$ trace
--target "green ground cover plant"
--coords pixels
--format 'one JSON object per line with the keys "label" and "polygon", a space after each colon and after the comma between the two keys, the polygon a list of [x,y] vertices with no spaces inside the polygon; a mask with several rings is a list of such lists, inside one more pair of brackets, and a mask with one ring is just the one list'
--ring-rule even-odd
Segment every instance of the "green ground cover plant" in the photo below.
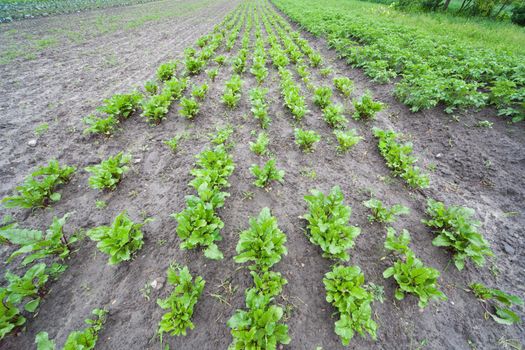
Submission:
{"label": "green ground cover plant", "polygon": [[434,230],[437,235],[432,242],[434,246],[447,247],[454,251],[454,263],[458,270],[462,270],[467,259],[471,260],[477,265],[482,267],[485,263],[485,256],[491,257],[494,256],[489,244],[478,229],[480,223],[472,218],[475,213],[474,209],[457,206],[452,206],[446,207],[444,203],[432,199],[428,199],[426,212],[431,219],[421,221],[426,225]]}
{"label": "green ground cover plant", "polygon": [[344,198],[342,191],[338,186],[334,186],[328,195],[318,190],[311,190],[309,195],[303,196],[308,205],[308,213],[301,217],[308,222],[307,226],[308,236],[312,243],[319,246],[323,252],[323,257],[348,261],[350,257],[348,250],[354,246],[354,241],[361,231],[358,227],[352,226],[348,224],[351,213],[351,207],[343,204]]}
{"label": "green ground cover plant", "polygon": [[27,177],[23,183],[15,188],[15,193],[11,196],[4,197],[1,202],[6,208],[12,208],[16,207],[25,208],[35,208],[44,207],[53,202],[59,201],[61,197],[60,193],[55,191],[57,186],[67,183],[76,171],[75,167],[66,165],[62,166],[55,160],[50,160],[47,166],[40,166]]}
{"label": "green ground cover plant", "polygon": [[129,169],[128,165],[131,159],[131,155],[120,152],[118,154],[103,161],[100,164],[86,167],[85,170],[90,173],[89,186],[95,189],[107,189],[114,190],[122,178],[123,174],[127,172]]}

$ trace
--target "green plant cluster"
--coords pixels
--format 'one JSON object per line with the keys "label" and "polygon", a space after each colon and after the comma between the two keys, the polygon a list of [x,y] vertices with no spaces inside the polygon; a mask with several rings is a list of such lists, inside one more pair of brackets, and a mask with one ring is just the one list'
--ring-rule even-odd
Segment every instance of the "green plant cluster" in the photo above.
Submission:
{"label": "green plant cluster", "polygon": [[99,164],[86,167],[85,170],[93,175],[88,179],[90,187],[97,189],[106,189],[114,190],[122,178],[123,174],[127,172],[129,169],[128,165],[131,159],[131,155],[120,152],[118,154],[103,161]]}
{"label": "green plant cluster", "polygon": [[392,227],[387,227],[387,237],[385,241],[384,247],[388,250],[395,252],[398,257],[391,267],[387,268],[383,273],[384,279],[394,277],[398,285],[394,295],[396,299],[403,300],[406,294],[413,294],[419,298],[418,304],[420,308],[425,308],[430,300],[445,300],[448,298],[439,289],[437,280],[440,275],[439,271],[433,268],[425,266],[415,255],[415,253],[407,246],[410,242],[410,235],[407,230],[403,230],[402,234],[398,235]]}
{"label": "green plant cluster", "polygon": [[253,184],[258,187],[263,188],[267,187],[273,181],[277,181],[282,183],[285,174],[285,170],[279,170],[276,166],[276,161],[274,158],[270,158],[262,167],[256,164],[252,164],[250,168],[250,172],[257,178]]}
{"label": "green plant cluster", "polygon": [[241,78],[238,74],[234,74],[230,79],[230,80],[226,82],[226,86],[222,98],[223,103],[228,107],[232,109],[237,107],[241,97],[241,92],[242,82]]}
{"label": "green plant cluster", "polygon": [[223,221],[216,215],[216,210],[224,205],[224,200],[229,194],[220,190],[229,186],[228,178],[233,172],[235,168],[231,155],[226,150],[225,146],[221,144],[212,149],[205,150],[198,155],[196,167],[191,172],[194,178],[189,184],[197,191],[197,195],[186,195],[186,207],[183,211],[171,215],[178,221],[177,234],[181,239],[181,249],[193,249],[200,246],[205,248],[204,255],[210,259],[219,260],[224,257],[215,242],[222,239],[220,232],[224,225]]}
{"label": "green plant cluster", "polygon": [[410,209],[400,204],[396,204],[390,207],[385,206],[382,201],[376,198],[372,198],[369,200],[364,202],[363,205],[371,210],[372,214],[367,216],[370,222],[376,221],[382,223],[392,223],[397,220],[397,216],[403,215],[407,215],[410,213]]}
{"label": "green plant cluster", "polygon": [[319,142],[321,138],[319,134],[312,130],[305,130],[298,128],[294,129],[295,143],[305,152],[313,152],[315,144]]}
{"label": "green plant cluster", "polygon": [[377,112],[378,112],[384,109],[385,105],[378,101],[374,101],[370,92],[368,90],[359,100],[355,99],[353,100],[353,104],[355,111],[354,116],[353,114],[354,119],[358,120],[363,119],[374,119]]}
{"label": "green plant cluster", "polygon": [[236,250],[238,254],[234,258],[237,263],[251,262],[250,268],[255,286],[246,290],[245,294],[247,310],[237,310],[227,323],[231,330],[233,341],[229,348],[233,350],[254,349],[262,349],[275,350],[281,344],[287,344],[291,341],[288,332],[288,326],[282,323],[283,313],[282,307],[275,305],[274,298],[280,294],[283,287],[287,282],[279,272],[270,271],[271,267],[280,261],[283,254],[287,254],[286,244],[286,235],[279,229],[276,218],[272,216],[269,208],[263,208],[257,218],[250,218],[250,229],[241,232]]}
{"label": "green plant cluster", "polygon": [[[63,347],[63,350],[90,350],[94,349],[98,340],[98,333],[102,330],[103,326],[106,321],[108,311],[104,309],[93,309],[92,314],[96,317],[93,319],[86,319],[84,322],[89,326],[81,331],[74,331],[69,334]],[[40,332],[36,335],[35,342],[37,346],[37,350],[56,350],[56,345],[54,341],[50,340],[47,332]]]}
{"label": "green plant cluster", "polygon": [[205,280],[200,276],[193,278],[187,266],[182,267],[178,266],[169,266],[167,273],[167,280],[168,284],[174,286],[173,290],[167,298],[163,299],[157,299],[157,304],[163,309],[168,311],[163,315],[159,324],[158,332],[161,338],[164,333],[168,333],[175,336],[181,335],[186,336],[188,328],[193,330],[195,326],[191,320],[194,311],[194,307],[198,301],[203,291],[205,284]]}
{"label": "green plant cluster", "polygon": [[269,138],[267,133],[265,132],[260,132],[258,135],[257,140],[254,142],[250,142],[250,150],[256,154],[260,156],[266,155],[268,152]]}
{"label": "green plant cluster", "polygon": [[259,122],[261,129],[267,129],[271,123],[271,119],[268,114],[268,105],[266,101],[266,96],[269,90],[266,88],[256,87],[251,89],[249,93],[251,105],[251,111],[253,115]]}
{"label": "green plant cluster", "polygon": [[376,337],[377,325],[372,318],[372,309],[371,305],[374,300],[374,295],[368,291],[364,283],[364,275],[358,266],[348,266],[334,265],[331,271],[325,274],[323,281],[326,293],[326,300],[334,306],[337,310],[339,315],[339,319],[335,324],[335,332],[341,339],[343,345],[348,346],[355,333],[365,336],[367,332],[375,341]]}
{"label": "green plant cluster", "polygon": [[104,100],[104,104],[96,109],[101,114],[99,115],[92,114],[84,118],[83,122],[88,126],[84,129],[84,133],[89,134],[100,134],[111,135],[116,129],[120,121],[127,119],[139,108],[143,95],[136,91],[128,94],[114,94],[111,98]]}
{"label": "green plant cluster", "polygon": [[281,80],[280,84],[281,88],[281,94],[284,100],[285,105],[289,110],[293,116],[297,121],[300,121],[308,111],[304,98],[301,94],[300,87],[293,81],[292,73],[288,70],[284,68],[280,68],[279,73]]}
{"label": "green plant cluster", "polygon": [[421,170],[413,164],[418,160],[415,157],[411,156],[413,150],[412,143],[408,142],[401,144],[397,141],[400,137],[400,135],[391,130],[385,131],[378,128],[373,128],[373,133],[375,137],[379,139],[378,144],[378,149],[385,160],[388,167],[392,170],[394,175],[403,178],[412,188],[427,188],[429,185],[429,180],[428,175],[421,173]]}
{"label": "green plant cluster", "polygon": [[26,178],[23,184],[19,185],[15,188],[15,193],[11,196],[4,197],[1,202],[6,208],[12,208],[16,207],[25,208],[35,208],[44,207],[53,202],[59,201],[61,197],[60,193],[55,191],[58,185],[67,183],[76,171],[75,167],[65,165],[61,167],[57,160],[50,160],[48,165],[39,167],[28,176]]}
{"label": "green plant cluster", "polygon": [[[275,5],[294,21],[314,35],[325,37],[341,58],[353,66],[362,68],[366,74],[374,80],[381,83],[388,82],[397,76],[401,77],[395,84],[395,96],[414,111],[432,108],[442,103],[446,106],[445,111],[452,114],[456,109],[479,108],[490,104],[496,106],[498,114],[510,117],[516,122],[525,119],[524,64],[519,54],[507,51],[473,46],[469,41],[447,33],[441,37],[420,27],[397,20],[397,15],[381,15],[382,20],[378,21],[378,11],[364,10],[362,6],[356,6],[357,1],[341,2],[334,0],[313,4],[303,0],[276,0]],[[502,85],[508,86],[499,96],[492,91]]]}
{"label": "green plant cluster", "polygon": [[92,240],[97,242],[97,248],[102,252],[109,255],[108,265],[115,265],[124,261],[129,261],[134,253],[141,249],[144,243],[143,238],[143,234],[141,230],[142,226],[151,220],[147,220],[142,223],[134,223],[129,217],[125,210],[116,216],[111,226],[98,226],[87,231],[86,234]]}
{"label": "green plant cluster", "polygon": [[340,130],[334,130],[334,134],[338,143],[337,150],[341,152],[346,152],[362,140],[364,139],[363,137],[358,135],[356,129]]}
{"label": "green plant cluster", "polygon": [[[524,304],[523,299],[513,295],[504,292],[498,289],[489,288],[480,283],[473,283],[469,285],[471,290],[480,301],[484,304],[486,312],[492,317],[495,322],[506,325],[510,325],[520,323],[521,321],[520,317],[510,309],[513,306],[523,306]],[[487,309],[491,307],[495,310],[495,314]]]}
{"label": "green plant cluster", "polygon": [[323,257],[348,261],[350,257],[347,250],[353,247],[355,238],[360,234],[360,228],[348,224],[351,214],[351,207],[343,204],[344,198],[342,191],[338,186],[334,186],[328,196],[318,190],[311,190],[309,195],[303,196],[308,205],[308,213],[302,216],[308,223],[307,228],[309,238],[312,243],[319,246],[323,252]]}
{"label": "green plant cluster", "polygon": [[477,266],[484,266],[486,256],[490,257],[494,256],[489,244],[480,232],[478,232],[479,223],[471,218],[475,213],[474,209],[457,206],[451,206],[447,207],[441,202],[432,199],[428,199],[426,212],[431,219],[421,221],[433,230],[437,235],[432,242],[434,246],[444,247],[448,247],[454,251],[454,263],[458,270],[462,270],[467,259],[472,260]]}

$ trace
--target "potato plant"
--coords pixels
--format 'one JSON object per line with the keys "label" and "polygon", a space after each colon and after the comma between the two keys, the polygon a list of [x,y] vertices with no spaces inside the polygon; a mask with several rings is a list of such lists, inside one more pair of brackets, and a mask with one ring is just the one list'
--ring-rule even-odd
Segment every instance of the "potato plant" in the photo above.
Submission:
{"label": "potato plant", "polygon": [[337,150],[340,152],[346,152],[359,142],[364,139],[363,137],[358,135],[356,129],[350,129],[345,131],[341,130],[335,130],[334,133],[336,137],[338,143]]}
{"label": "potato plant", "polygon": [[[108,311],[104,309],[93,309],[92,314],[96,317],[93,319],[86,319],[84,322],[89,326],[81,331],[74,331],[69,334],[63,348],[65,350],[71,350],[75,349],[90,350],[94,349],[98,339],[98,334],[102,329],[106,319]],[[55,350],[56,346],[55,342],[49,339],[49,336],[47,332],[40,332],[36,335],[35,342],[37,346],[37,350]]]}
{"label": "potato plant", "polygon": [[276,160],[272,158],[272,159],[268,160],[263,167],[259,167],[258,165],[254,164],[250,167],[250,171],[256,178],[254,185],[258,187],[263,188],[267,187],[272,181],[277,181],[282,183],[285,172],[286,171],[277,169],[276,164]]}
{"label": "potato plant", "polygon": [[11,196],[4,197],[1,202],[6,208],[12,208],[16,207],[25,208],[35,208],[44,207],[53,202],[59,201],[61,197],[60,193],[55,191],[58,185],[67,183],[76,171],[75,167],[65,165],[61,167],[57,160],[50,160],[47,166],[40,166],[27,177],[23,183],[15,188],[15,193]]}
{"label": "potato plant", "polygon": [[389,131],[385,131],[377,128],[373,128],[373,133],[375,137],[379,139],[378,146],[380,153],[384,158],[388,167],[392,170],[394,175],[403,178],[412,188],[427,188],[429,185],[429,179],[426,174],[422,174],[419,168],[413,165],[417,160],[416,158],[411,155],[413,149],[411,143],[409,142],[402,144],[396,142],[400,135],[391,130]]}
{"label": "potato plant", "polygon": [[167,298],[163,299],[157,299],[157,303],[163,310],[168,310],[162,317],[159,323],[159,327],[158,332],[161,338],[164,333],[168,333],[174,336],[186,335],[188,329],[194,329],[195,326],[191,320],[194,311],[194,307],[198,301],[203,291],[205,285],[205,281],[201,276],[193,277],[189,271],[187,266],[182,267],[178,266],[169,266],[167,273],[167,280],[168,284],[174,286],[173,290]]}
{"label": "potato plant", "polygon": [[111,226],[100,226],[89,230],[85,233],[90,239],[97,242],[97,248],[102,252],[110,256],[108,262],[109,265],[115,265],[125,261],[131,260],[133,254],[142,248],[143,244],[143,234],[141,230],[142,226],[150,221],[148,219],[142,223],[135,223],[130,219],[125,210],[116,216]]}
{"label": "potato plant", "polygon": [[331,189],[329,195],[326,195],[320,191],[316,190],[310,190],[311,195],[306,195],[303,199],[307,202],[309,212],[301,217],[308,222],[307,226],[309,239],[314,244],[320,246],[323,252],[323,257],[348,261],[350,257],[347,251],[354,246],[354,240],[361,232],[360,228],[354,226],[348,225],[351,213],[351,207],[343,204],[344,198],[342,191],[337,185]]}
{"label": "potato plant", "polygon": [[89,186],[95,189],[107,189],[114,190],[122,178],[123,174],[127,172],[129,169],[128,165],[131,159],[131,155],[120,152],[118,154],[103,161],[100,164],[86,167],[85,170],[92,174],[89,179]]}
{"label": "potato plant", "polygon": [[453,206],[447,207],[441,202],[429,199],[427,203],[427,207],[426,212],[430,219],[421,221],[433,230],[438,235],[432,242],[434,246],[444,247],[448,247],[454,251],[454,264],[458,270],[462,270],[467,259],[472,260],[477,266],[483,266],[485,262],[485,256],[494,256],[489,244],[480,232],[478,232],[479,223],[471,218],[475,212],[473,209],[459,206]]}
{"label": "potato plant", "polygon": [[[524,304],[523,300],[517,296],[509,294],[498,289],[489,288],[480,283],[471,283],[469,288],[483,305],[487,313],[492,317],[495,322],[506,325],[511,325],[520,323],[521,321],[520,317],[510,309],[513,306],[523,306]],[[495,313],[491,310],[488,309],[494,309]]]}
{"label": "potato plant", "polygon": [[256,142],[250,142],[250,150],[256,154],[260,156],[268,154],[268,150],[269,138],[266,132],[260,132],[258,135]]}
{"label": "potato plant", "polygon": [[355,111],[353,116],[355,120],[367,119],[367,120],[375,118],[376,113],[384,109],[386,107],[382,102],[374,101],[370,92],[366,92],[360,99],[354,99],[353,104]]}
{"label": "potato plant", "polygon": [[399,257],[392,266],[386,269],[383,273],[384,279],[394,277],[398,285],[394,295],[397,300],[403,300],[406,294],[413,294],[419,298],[418,306],[422,309],[425,308],[430,300],[445,300],[448,298],[438,288],[437,280],[440,275],[439,271],[433,268],[425,266],[415,255],[413,251],[407,246],[410,242],[410,236],[407,230],[403,230],[402,234],[398,236],[396,232],[392,227],[387,227],[387,237],[384,245],[386,249],[395,252]]}
{"label": "potato plant", "polygon": [[348,346],[355,333],[357,333],[364,337],[368,333],[376,341],[377,324],[372,318],[372,310],[371,306],[374,299],[373,294],[367,290],[364,284],[364,275],[358,266],[348,266],[334,265],[331,271],[325,274],[323,281],[326,293],[326,300],[334,306],[337,310],[339,315],[339,319],[335,324],[335,332],[341,339],[343,345]]}
{"label": "potato plant", "polygon": [[407,215],[410,213],[410,209],[400,204],[396,204],[390,207],[384,205],[381,200],[375,198],[371,198],[370,200],[363,202],[363,205],[371,210],[372,214],[367,217],[370,222],[376,221],[382,223],[392,223],[397,220],[397,216],[403,215]]}
{"label": "potato plant", "polygon": [[314,145],[319,142],[321,138],[319,134],[312,130],[305,130],[298,128],[294,129],[295,143],[305,152],[314,152]]}

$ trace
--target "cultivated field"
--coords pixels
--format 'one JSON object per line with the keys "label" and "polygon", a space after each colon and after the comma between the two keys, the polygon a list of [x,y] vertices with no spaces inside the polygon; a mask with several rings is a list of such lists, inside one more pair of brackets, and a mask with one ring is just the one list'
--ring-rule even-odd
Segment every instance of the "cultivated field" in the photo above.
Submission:
{"label": "cultivated field", "polygon": [[486,29],[472,25],[469,36],[459,29],[445,36],[429,16],[425,27],[386,6],[357,1],[254,0],[246,1],[196,0],[188,1],[157,1],[0,24],[0,127],[3,132],[0,153],[1,194],[0,259],[6,262],[0,285],[0,349],[61,349],[487,349],[521,349],[525,342],[523,301],[525,272],[523,233],[525,201],[524,71],[523,47],[513,44],[525,34],[517,27],[508,30],[516,40],[499,40],[497,31],[482,39]]}

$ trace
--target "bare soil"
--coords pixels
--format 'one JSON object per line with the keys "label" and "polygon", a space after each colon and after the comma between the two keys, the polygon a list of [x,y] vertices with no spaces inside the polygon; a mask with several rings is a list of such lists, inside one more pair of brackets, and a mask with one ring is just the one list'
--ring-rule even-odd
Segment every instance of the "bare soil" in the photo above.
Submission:
{"label": "bare soil", "polygon": [[[270,150],[276,158],[278,167],[286,171],[284,183],[265,190],[254,187],[249,165],[263,161],[249,150],[248,142],[256,140],[251,131],[260,129],[250,113],[248,90],[257,84],[249,72],[244,74],[243,97],[239,108],[229,112],[219,101],[225,82],[233,74],[228,64],[221,70],[194,122],[179,117],[175,103],[166,120],[153,128],[137,115],[122,124],[122,130],[111,138],[83,137],[81,118],[94,110],[103,99],[151,79],[158,64],[177,56],[199,36],[210,31],[237,3],[218,0],[182,19],[169,19],[152,26],[100,36],[80,45],[70,44],[45,51],[34,61],[19,60],[0,67],[0,127],[2,134],[0,156],[0,196],[6,196],[35,167],[54,157],[79,169],[72,182],[62,188],[62,200],[48,209],[32,211],[2,209],[1,214],[13,214],[22,226],[45,229],[53,216],[75,211],[67,226],[67,232],[107,224],[123,209],[135,220],[151,215],[157,219],[144,227],[145,245],[133,261],[112,267],[89,239],[82,240],[68,263],[69,268],[56,282],[52,282],[35,318],[28,320],[26,330],[1,342],[0,349],[32,349],[36,333],[46,330],[61,345],[72,330],[81,329],[92,308],[107,307],[110,312],[96,349],[160,349],[156,328],[162,313],[155,300],[170,293],[168,286],[146,293],[143,287],[154,279],[163,278],[170,262],[183,263],[206,280],[206,288],[193,314],[196,327],[185,337],[164,337],[174,349],[225,349],[232,340],[226,322],[236,309],[244,307],[244,290],[252,284],[248,271],[233,262],[239,232],[247,227],[249,219],[267,205],[288,237],[288,255],[275,267],[289,282],[278,302],[288,309],[285,316],[292,341],[285,349],[344,349],[334,330],[334,309],[325,301],[322,279],[332,264],[306,239],[305,222],[298,217],[307,212],[303,197],[313,187],[325,191],[339,184],[353,210],[351,223],[363,229],[351,254],[351,263],[361,267],[368,281],[385,286],[385,302],[373,304],[379,328],[377,342],[359,337],[353,338],[349,349],[503,349],[502,341],[515,340],[525,344],[524,325],[507,327],[485,319],[482,305],[465,289],[470,282],[479,281],[517,295],[524,296],[525,267],[523,235],[525,198],[525,136],[523,124],[508,124],[489,110],[461,115],[458,123],[439,108],[414,114],[392,98],[392,86],[374,84],[360,72],[338,60],[323,40],[302,33],[334,69],[334,74],[324,78],[315,70],[313,85],[330,85],[334,75],[346,75],[355,81],[357,97],[369,88],[376,98],[390,105],[373,122],[349,122],[365,139],[344,155],[335,153],[336,142],[319,109],[311,103],[311,94],[301,82],[310,109],[300,126],[319,132],[323,138],[313,153],[305,154],[294,144],[293,131],[297,125],[283,107],[277,72],[272,66],[265,85],[270,89]],[[237,167],[231,178],[230,196],[218,214],[225,223],[219,247],[226,257],[222,261],[208,261],[201,251],[181,251],[172,214],[184,208],[195,155],[210,145],[208,135],[227,122],[235,126],[233,156]],[[412,248],[425,263],[442,271],[440,283],[449,300],[420,311],[415,297],[394,301],[395,281],[382,279],[382,273],[391,262],[383,248],[385,227],[367,222],[368,211],[361,203],[370,198],[370,192],[388,204],[400,203],[411,208],[411,214],[397,221],[395,229],[407,228],[412,233]],[[474,208],[497,258],[481,270],[470,265],[459,273],[451,263],[452,253],[431,245],[433,235],[422,223],[427,197]],[[419,164],[431,174],[431,186],[428,190],[412,191],[401,180],[391,178],[371,133],[373,125],[402,132],[413,142]],[[114,192],[98,192],[89,188],[84,168],[122,150],[132,153],[134,166]],[[181,142],[179,153],[172,154],[162,142],[180,132],[188,132],[191,136]],[[120,64],[109,68],[97,52],[113,51]],[[49,122],[49,131],[36,138],[34,128],[42,122]],[[493,128],[473,127],[480,119],[494,122]],[[72,18],[68,15],[42,19],[50,24]],[[335,101],[345,104],[352,115],[351,102],[335,93]],[[1,246],[0,258],[5,259],[13,248]],[[96,209],[95,200],[106,200],[108,208]],[[193,80],[196,84],[207,80],[204,73]],[[26,145],[33,138],[38,139],[36,148]],[[222,303],[211,294],[222,296]]]}

